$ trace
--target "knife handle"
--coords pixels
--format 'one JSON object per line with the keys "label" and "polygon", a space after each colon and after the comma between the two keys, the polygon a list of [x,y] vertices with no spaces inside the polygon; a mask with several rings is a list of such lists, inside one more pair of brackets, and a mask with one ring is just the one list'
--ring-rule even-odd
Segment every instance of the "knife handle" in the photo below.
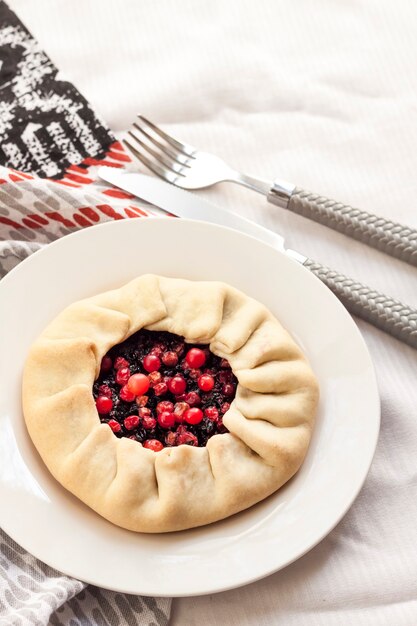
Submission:
{"label": "knife handle", "polygon": [[412,347],[417,350],[417,310],[410,307],[397,300],[376,291],[364,285],[310,259],[306,259],[303,264],[319,278],[339,299],[352,314],[357,316]]}
{"label": "knife handle", "polygon": [[276,181],[270,190],[267,197],[270,202],[329,227],[403,261],[417,267],[417,230],[335,201],[304,190],[298,187],[292,188],[281,181]]}

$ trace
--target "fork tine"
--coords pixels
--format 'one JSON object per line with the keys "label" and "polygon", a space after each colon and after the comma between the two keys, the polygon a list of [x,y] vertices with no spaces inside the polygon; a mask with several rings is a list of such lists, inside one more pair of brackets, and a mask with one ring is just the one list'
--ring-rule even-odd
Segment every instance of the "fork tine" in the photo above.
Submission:
{"label": "fork tine", "polygon": [[165,166],[165,168],[171,170],[174,174],[181,175],[181,168],[185,166],[167,157],[162,153],[156,151],[150,146],[137,137],[133,132],[129,130],[128,133],[130,136],[145,152],[150,154],[158,164]]}
{"label": "fork tine", "polygon": [[163,168],[162,168],[156,163],[152,161],[146,157],[135,148],[127,139],[123,139],[122,141],[140,162],[157,175],[161,177],[165,180],[169,182],[174,182],[177,177],[174,173]]}
{"label": "fork tine", "polygon": [[174,139],[174,138],[167,134],[154,124],[142,115],[138,114],[137,116],[144,124],[149,126],[155,134],[156,133],[160,137],[185,155],[189,157],[193,156],[196,151],[194,147],[180,142]]}
{"label": "fork tine", "polygon": [[[142,142],[137,135],[129,131],[134,138],[158,160],[163,162],[168,167],[176,172],[176,167],[190,167],[187,163],[191,158],[176,153],[172,158],[172,151],[164,150],[162,143],[152,137],[138,125],[134,122],[133,126],[140,134],[147,138],[147,142]],[[155,151],[152,146],[156,146],[159,150]]]}
{"label": "fork tine", "polygon": [[160,141],[154,136],[151,135],[147,132],[141,126],[134,122],[133,125],[150,143],[156,146],[166,155],[171,158],[175,161],[182,165],[186,165],[186,161],[190,159],[190,158],[194,159],[195,157],[191,157],[172,149],[169,145]]}

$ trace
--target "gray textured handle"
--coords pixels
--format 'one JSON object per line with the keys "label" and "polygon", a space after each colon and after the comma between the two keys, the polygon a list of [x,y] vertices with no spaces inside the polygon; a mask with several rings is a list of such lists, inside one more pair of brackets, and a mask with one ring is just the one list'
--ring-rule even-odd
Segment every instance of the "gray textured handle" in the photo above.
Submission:
{"label": "gray textured handle", "polygon": [[409,307],[397,300],[393,299],[330,269],[308,258],[303,264],[309,269],[332,290],[350,312],[393,336],[417,350],[417,310]]}
{"label": "gray textured handle", "polygon": [[412,265],[417,266],[417,230],[385,219],[377,216],[312,193],[299,188],[295,188],[286,207],[293,212],[325,225],[340,232]]}

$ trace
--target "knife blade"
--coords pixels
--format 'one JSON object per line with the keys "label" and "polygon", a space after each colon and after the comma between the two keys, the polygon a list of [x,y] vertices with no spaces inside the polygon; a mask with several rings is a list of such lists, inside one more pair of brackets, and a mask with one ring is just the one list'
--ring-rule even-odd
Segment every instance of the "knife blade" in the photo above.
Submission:
{"label": "knife blade", "polygon": [[257,238],[299,262],[308,269],[332,291],[352,314],[356,315],[407,344],[417,349],[417,310],[384,294],[379,293],[368,287],[310,259],[295,251],[285,248],[282,236],[236,214],[220,208],[197,195],[179,188],[158,178],[115,168],[102,167],[97,171],[100,178],[168,212],[184,218],[203,221],[229,227]]}
{"label": "knife blade", "polygon": [[[204,221],[229,227],[257,238],[283,252],[287,252],[284,246],[284,238],[280,235],[249,220],[235,213],[221,208],[197,195],[169,184],[157,178],[143,174],[109,167],[100,167],[98,172],[99,177],[105,181],[123,189],[156,206],[179,217]],[[297,261],[303,262],[307,258],[297,254]],[[292,250],[290,256],[296,255]]]}

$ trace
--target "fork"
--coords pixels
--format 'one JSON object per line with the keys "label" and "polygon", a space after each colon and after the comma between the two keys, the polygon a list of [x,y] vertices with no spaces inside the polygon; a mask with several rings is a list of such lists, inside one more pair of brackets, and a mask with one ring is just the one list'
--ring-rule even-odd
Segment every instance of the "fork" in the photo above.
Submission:
{"label": "fork", "polygon": [[143,164],[156,174],[172,184],[189,190],[203,188],[225,181],[235,182],[266,196],[269,202],[320,223],[412,265],[417,267],[417,230],[304,190],[282,180],[276,180],[272,183],[240,173],[232,168],[216,155],[201,151],[188,144],[180,142],[169,135],[142,115],[138,115],[132,129],[128,133],[134,143],[125,138],[124,143]]}

